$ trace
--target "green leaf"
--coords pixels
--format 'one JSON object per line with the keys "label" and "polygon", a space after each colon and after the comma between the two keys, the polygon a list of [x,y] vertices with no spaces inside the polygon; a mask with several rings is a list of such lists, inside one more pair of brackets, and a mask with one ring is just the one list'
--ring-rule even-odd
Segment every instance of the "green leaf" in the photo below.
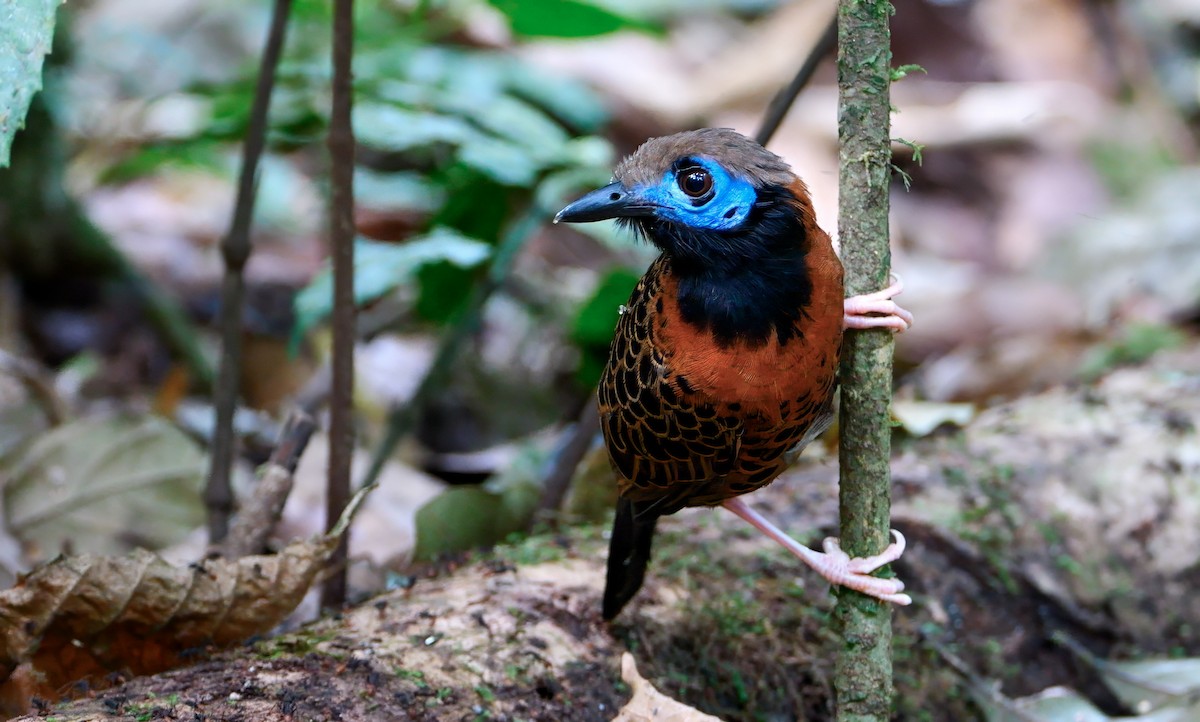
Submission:
{"label": "green leaf", "polygon": [[359,168],[355,170],[354,186],[356,202],[367,208],[386,211],[404,210],[431,213],[440,208],[445,201],[445,192],[431,183],[429,179],[415,172],[397,172],[387,173]]}
{"label": "green leaf", "polygon": [[415,519],[416,535],[414,559],[420,561],[434,559],[440,555],[495,544],[513,533],[524,529],[536,505],[536,495],[532,496],[534,505],[527,504],[529,495],[492,491],[478,486],[452,487],[419,509]]}
{"label": "green leaf", "polygon": [[892,82],[896,82],[906,77],[913,72],[928,73],[922,66],[915,64],[906,64],[890,69],[890,78]]}
{"label": "green leaf", "polygon": [[356,106],[369,104],[374,101],[382,101],[403,106],[430,107],[439,103],[439,93],[436,88],[427,85],[410,82],[404,79],[390,78],[385,78],[372,83],[361,83],[368,88],[361,91],[360,97],[356,98]]}
{"label": "green leaf", "polygon": [[383,151],[397,152],[426,147],[436,143],[458,146],[480,135],[467,122],[459,117],[409,110],[385,103],[366,101],[353,108],[352,123],[355,136],[360,143]]}
{"label": "green leaf", "polygon": [[562,121],[580,131],[592,132],[598,129],[608,120],[609,114],[607,107],[594,91],[575,80],[549,75],[523,63],[511,63],[507,75],[508,85],[513,93],[540,106]]}
{"label": "green leaf", "polygon": [[[497,527],[498,511],[501,505],[501,496],[478,487],[452,487],[417,510],[415,522],[416,536],[414,560],[421,561],[433,559],[443,554],[489,544],[504,536]],[[505,532],[517,531],[513,528]]]}
{"label": "green leaf", "polygon": [[618,14],[595,5],[574,0],[490,0],[491,4],[508,17],[512,31],[518,36],[537,37],[580,38],[601,35],[624,29],[635,29],[645,31],[655,31],[654,27],[644,22]]}
{"label": "green leaf", "polygon": [[763,15],[777,9],[780,4],[779,0],[593,0],[599,4],[615,12],[639,18],[652,18],[664,21],[680,21],[719,13],[738,16],[747,19]]}
{"label": "green leaf", "polygon": [[0,168],[9,164],[12,141],[18,130],[24,126],[24,120],[32,97],[42,88],[42,68],[44,57],[50,52],[55,22],[55,10],[62,0],[0,0],[0,98]]}
{"label": "green leaf", "polygon": [[1081,374],[1085,380],[1094,380],[1116,367],[1123,365],[1141,363],[1160,351],[1173,349],[1182,345],[1186,339],[1185,333],[1171,326],[1149,323],[1135,323],[1123,329],[1120,333],[1089,350],[1082,365]]}
{"label": "green leaf", "polygon": [[105,170],[100,179],[105,183],[121,183],[149,175],[163,167],[185,168],[212,171],[223,171],[227,169],[225,147],[217,141],[202,138],[166,142],[141,146]]}
{"label": "green leaf", "polygon": [[512,200],[504,187],[464,164],[453,164],[438,176],[447,191],[446,202],[434,217],[432,224],[452,227],[469,236],[489,240],[497,239],[511,214]]}
{"label": "green leaf", "polygon": [[420,293],[414,306],[415,313],[422,319],[440,325],[452,322],[466,306],[479,275],[469,269],[442,262],[428,264],[422,267],[417,274],[420,288]]}
{"label": "green leaf", "polygon": [[598,382],[607,357],[610,344],[621,309],[628,299],[639,278],[638,274],[626,269],[614,269],[602,280],[591,297],[580,309],[573,324],[571,337],[582,352],[580,363],[575,375],[580,384],[590,388]]}
{"label": "green leaf", "polygon": [[509,96],[501,96],[482,106],[477,101],[472,108],[466,109],[472,119],[480,126],[494,135],[517,144],[534,157],[544,162],[560,161],[564,154],[563,149],[569,138],[564,129],[544,113],[528,103]]}
{"label": "green leaf", "polygon": [[284,237],[291,236],[306,232],[308,220],[297,214],[297,198],[303,198],[310,190],[312,181],[293,163],[274,153],[265,153],[260,160],[257,187],[257,196],[254,212],[254,224],[264,230],[274,231]]}
{"label": "green leaf", "polygon": [[[441,63],[435,68],[441,73],[440,77],[433,78],[434,65],[431,61],[438,56],[427,53],[416,56],[423,62],[414,64],[411,69],[413,77],[426,84],[436,84],[445,90],[448,97],[456,97],[470,102],[473,98],[477,107],[488,103],[503,94],[504,66],[511,60],[502,54],[490,51],[465,52],[443,50]],[[420,74],[427,75],[428,79],[421,79]]]}
{"label": "green leaf", "polygon": [[[540,182],[535,193],[536,202],[546,209],[557,210],[582,193],[607,184],[612,180],[611,174],[613,151],[612,146],[604,139],[589,136],[569,141],[565,150],[571,162],[567,168],[547,174]],[[592,224],[585,224],[576,228],[589,228]]]}
{"label": "green leaf", "polygon": [[239,138],[244,134],[249,121],[250,110],[253,100],[254,85],[248,79],[240,79],[229,84],[213,86],[198,84],[191,88],[192,92],[202,95],[209,95],[212,99],[211,116],[204,135],[210,139],[231,140]]}
{"label": "green leaf", "polygon": [[581,307],[573,325],[572,339],[580,344],[608,346],[612,338],[622,306],[628,301],[631,293],[639,278],[638,274],[626,269],[614,269],[607,274],[597,287],[588,301]]}
{"label": "green leaf", "polygon": [[520,187],[528,187],[533,185],[543,165],[537,161],[529,150],[508,141],[484,135],[478,134],[460,148],[458,155],[459,161],[501,185]]}
{"label": "green leaf", "polygon": [[550,449],[536,442],[522,444],[519,454],[510,465],[483,485],[453,487],[430,501],[417,512],[414,560],[429,560],[443,554],[499,543],[513,533],[526,529],[537,507],[541,494],[540,482],[543,470],[550,457]]}
{"label": "green leaf", "polygon": [[[460,234],[450,229],[440,228],[402,244],[383,243],[360,238],[355,241],[355,301],[360,304],[372,301],[400,287],[411,283],[420,269],[429,264],[443,262],[462,268],[470,268],[478,265],[489,257],[491,250],[487,244]],[[294,343],[309,329],[332,311],[332,271],[327,267],[320,271],[310,284],[297,295],[294,302],[296,322],[293,338]]]}

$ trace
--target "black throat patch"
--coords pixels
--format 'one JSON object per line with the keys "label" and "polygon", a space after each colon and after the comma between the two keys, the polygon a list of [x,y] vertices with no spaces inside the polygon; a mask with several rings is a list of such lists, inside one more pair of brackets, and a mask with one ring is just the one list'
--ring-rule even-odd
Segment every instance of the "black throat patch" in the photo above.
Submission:
{"label": "black throat patch", "polygon": [[710,332],[722,347],[740,342],[755,346],[765,344],[773,334],[781,346],[802,335],[799,321],[806,316],[813,292],[805,257],[807,243],[805,227],[795,213],[791,190],[776,185],[758,189],[758,201],[743,226],[730,232],[694,228],[653,218],[630,219],[638,232],[662,249],[671,261],[671,270],[678,283],[678,300],[683,318],[689,324]]}

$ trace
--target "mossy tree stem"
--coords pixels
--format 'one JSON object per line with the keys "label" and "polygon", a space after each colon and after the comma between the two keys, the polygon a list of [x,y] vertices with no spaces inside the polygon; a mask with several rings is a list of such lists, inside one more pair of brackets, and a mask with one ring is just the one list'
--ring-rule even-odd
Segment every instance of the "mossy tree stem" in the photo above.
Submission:
{"label": "mossy tree stem", "polygon": [[[890,264],[888,233],[890,146],[890,43],[889,20],[893,8],[888,0],[840,0],[838,15],[838,44],[840,200],[839,233],[848,296],[871,292],[886,286]],[[890,330],[876,329],[847,332],[841,361],[840,532],[842,545],[852,557],[880,553],[889,542],[890,512],[890,408],[893,342]],[[893,695],[891,605],[852,591],[840,590],[835,616],[843,634],[843,646],[835,666],[836,718],[840,722],[881,722],[890,719]]]}

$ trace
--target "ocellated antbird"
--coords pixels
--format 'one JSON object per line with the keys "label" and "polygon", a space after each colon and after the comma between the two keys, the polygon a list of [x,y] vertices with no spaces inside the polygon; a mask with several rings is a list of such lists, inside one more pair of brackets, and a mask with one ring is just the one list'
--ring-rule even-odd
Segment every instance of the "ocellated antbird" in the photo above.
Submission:
{"label": "ocellated antbird", "polygon": [[609,551],[603,617],[613,619],[642,585],[657,519],[686,507],[722,505],[789,549],[829,581],[896,604],[911,603],[900,580],[876,578],[870,573],[901,556],[905,538],[894,530],[895,542],[878,556],[850,559],[830,537],[822,554],[797,543],[745,504],[741,496],[771,483],[807,444],[830,426],[843,329],[881,327],[901,331],[911,325],[912,315],[890,300],[902,290],[899,281],[879,293],[844,299],[843,270],[828,235],[818,226],[807,188],[780,157],[730,129],[702,129],[649,140],[616,167],[614,181],[561,209],[554,221],[583,222],[615,218],[663,251],[639,281],[620,317],[597,395],[603,433],[619,485],[619,498]]}

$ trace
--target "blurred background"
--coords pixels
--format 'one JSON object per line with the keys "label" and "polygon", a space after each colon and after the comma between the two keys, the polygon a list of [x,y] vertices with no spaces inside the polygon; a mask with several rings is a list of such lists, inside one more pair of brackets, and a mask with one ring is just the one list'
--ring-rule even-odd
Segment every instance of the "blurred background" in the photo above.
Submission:
{"label": "blurred background", "polygon": [[[412,412],[403,443],[354,533],[352,586],[361,594],[383,587],[412,560],[498,541],[531,528],[547,482],[599,375],[618,310],[653,253],[609,224],[554,227],[547,220],[574,195],[608,181],[613,163],[649,137],[701,126],[726,126],[753,135],[771,101],[818,43],[835,8],[828,0],[491,0],[359,0],[354,63],[359,327],[356,392],[362,470],[396,407]],[[1083,547],[1128,549],[1120,567],[1160,547],[1174,553],[1156,572],[1196,574],[1200,455],[1194,421],[1200,369],[1200,0],[904,0],[892,22],[894,66],[915,65],[894,85],[892,249],[917,325],[898,339],[896,381],[898,511],[978,542],[995,499],[974,488],[955,516],[930,502],[947,488],[929,481],[949,449],[981,457],[961,435],[986,425],[1002,461],[984,478],[1026,481],[1038,493],[1072,487],[1069,473],[1047,483],[1046,465],[1088,459],[1095,445],[1121,451],[1079,468],[1108,470],[1124,492],[1078,491]],[[222,238],[229,228],[239,161],[270,5],[263,1],[86,0],[64,6],[45,83],[0,180],[0,477],[4,489],[0,573],[4,580],[61,551],[121,552],[142,545],[188,560],[204,548],[202,485],[214,418],[202,369],[215,366]],[[244,494],[292,405],[319,402],[329,351],[330,276],[327,261],[329,2],[296,0],[273,102],[253,228],[240,389],[238,487]],[[770,143],[809,184],[822,226],[837,235],[837,64],[827,56]],[[325,441],[319,432],[301,466],[279,537],[316,532],[322,525]],[[611,507],[611,479],[602,453],[581,463],[565,511],[537,518],[603,520]],[[1148,648],[1196,652],[1200,629],[1162,626],[1133,635]],[[1112,610],[1105,592],[1078,592],[1052,561],[1038,588]],[[1165,387],[1118,375],[1119,389],[1102,386],[1116,374],[1148,364]],[[1049,427],[1068,436],[1052,453],[1028,442]],[[1101,420],[1087,414],[1119,390],[1125,400]],[[1087,555],[1063,541],[1052,557]],[[1081,416],[1055,416],[1081,398]]]}

